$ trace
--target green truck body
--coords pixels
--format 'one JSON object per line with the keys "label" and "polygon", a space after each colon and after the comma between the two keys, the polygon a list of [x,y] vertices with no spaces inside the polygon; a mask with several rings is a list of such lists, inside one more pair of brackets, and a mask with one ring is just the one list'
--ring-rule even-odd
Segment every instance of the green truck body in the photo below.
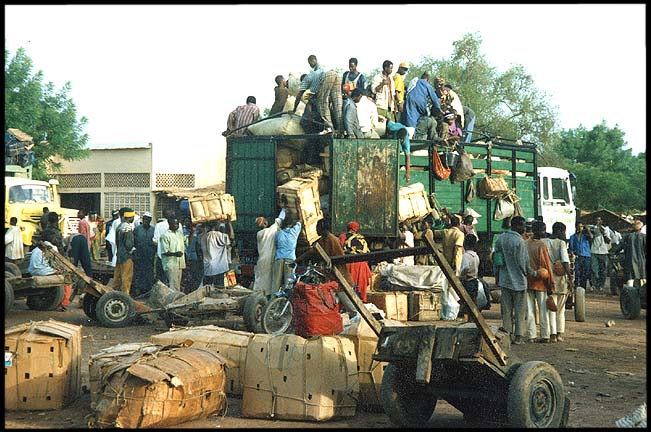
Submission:
{"label": "green truck body", "polygon": [[331,217],[333,234],[345,233],[347,222],[354,220],[360,223],[362,233],[369,239],[381,241],[396,239],[399,234],[398,220],[399,188],[419,182],[423,184],[427,194],[434,193],[439,204],[451,212],[462,212],[469,207],[481,214],[476,226],[480,242],[477,249],[481,257],[486,257],[494,234],[508,229],[499,221],[492,220],[496,201],[483,199],[476,196],[466,203],[467,184],[472,181],[477,191],[480,178],[498,172],[517,193],[525,218],[536,218],[539,213],[537,185],[537,160],[535,147],[530,145],[488,144],[480,143],[466,144],[463,149],[472,156],[473,167],[478,173],[467,181],[452,183],[450,179],[438,180],[432,170],[432,151],[444,153],[445,149],[428,141],[411,140],[411,178],[408,184],[404,178],[405,158],[396,139],[334,139],[330,136],[298,135],[232,137],[227,139],[226,165],[226,192],[234,195],[238,217],[234,224],[237,245],[244,262],[254,262],[257,252],[255,236],[258,229],[253,222],[260,214],[272,221],[279,211],[279,200],[276,195],[279,149],[283,147],[295,153],[297,166],[306,163],[323,171],[320,189],[322,210]]}

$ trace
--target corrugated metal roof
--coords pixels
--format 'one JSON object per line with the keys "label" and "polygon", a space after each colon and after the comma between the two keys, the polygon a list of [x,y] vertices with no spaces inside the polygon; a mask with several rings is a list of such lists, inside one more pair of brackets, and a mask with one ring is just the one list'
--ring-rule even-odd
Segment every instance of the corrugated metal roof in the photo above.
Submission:
{"label": "corrugated metal roof", "polygon": [[121,149],[144,148],[151,148],[153,143],[141,142],[130,142],[128,143],[105,143],[101,144],[95,143],[89,144],[88,148],[91,150],[106,150]]}

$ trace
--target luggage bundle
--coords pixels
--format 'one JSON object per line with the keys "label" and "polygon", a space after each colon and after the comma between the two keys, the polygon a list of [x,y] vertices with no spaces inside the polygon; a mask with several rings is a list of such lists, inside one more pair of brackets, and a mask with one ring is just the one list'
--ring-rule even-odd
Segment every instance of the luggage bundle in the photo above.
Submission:
{"label": "luggage bundle", "polygon": [[339,289],[338,282],[334,281],[330,281],[323,284],[316,285],[299,282],[295,285],[291,300],[294,312],[294,332],[295,334],[306,338],[319,335],[335,335],[343,332],[343,323],[342,318],[339,312],[339,305],[336,293]]}

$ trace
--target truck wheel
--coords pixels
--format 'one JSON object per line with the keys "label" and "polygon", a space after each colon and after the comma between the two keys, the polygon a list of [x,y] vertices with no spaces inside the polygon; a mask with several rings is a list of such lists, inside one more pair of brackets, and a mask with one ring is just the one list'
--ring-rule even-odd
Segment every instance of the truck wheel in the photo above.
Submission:
{"label": "truck wheel", "polygon": [[94,320],[97,320],[96,310],[98,301],[98,298],[88,293],[84,293],[83,298],[82,305],[84,313],[90,318]]}
{"label": "truck wheel", "polygon": [[42,290],[45,294],[27,296],[26,303],[29,309],[43,311],[51,311],[56,309],[61,303],[65,294],[65,288],[63,285],[50,288],[43,288]]}
{"label": "truck wheel", "polygon": [[585,288],[581,287],[576,287],[574,294],[574,316],[576,322],[585,322]]}
{"label": "truck wheel", "polygon": [[14,300],[14,293],[13,288],[10,282],[5,277],[5,313],[10,311],[13,306]]}
{"label": "truck wheel", "polygon": [[625,286],[622,290],[620,296],[620,308],[626,320],[632,320],[636,319],[640,316],[641,308],[640,294],[638,289],[635,287]]}
{"label": "truck wheel", "polygon": [[557,371],[547,363],[539,361],[530,361],[523,364],[517,369],[510,382],[508,391],[507,412],[511,426],[518,428],[558,428],[563,422],[565,403],[565,393],[561,378]]}
{"label": "truck wheel", "polygon": [[264,333],[264,330],[262,326],[262,313],[267,303],[267,299],[263,291],[256,291],[249,295],[244,304],[243,309],[243,316],[245,325],[247,330],[254,333]]}
{"label": "truck wheel", "polygon": [[99,323],[106,327],[118,328],[128,326],[133,320],[135,316],[135,305],[132,299],[125,293],[118,291],[112,291],[102,295],[97,301],[96,312],[97,319]]}
{"label": "truck wheel", "polygon": [[415,383],[415,367],[401,367],[391,362],[385,369],[381,387],[380,398],[385,412],[393,423],[402,427],[423,427],[431,417],[436,407],[437,398],[427,391],[427,386]]}
{"label": "truck wheel", "polygon": [[9,262],[5,261],[5,274],[6,272],[10,272],[16,277],[22,277],[22,273],[20,269],[16,264]]}

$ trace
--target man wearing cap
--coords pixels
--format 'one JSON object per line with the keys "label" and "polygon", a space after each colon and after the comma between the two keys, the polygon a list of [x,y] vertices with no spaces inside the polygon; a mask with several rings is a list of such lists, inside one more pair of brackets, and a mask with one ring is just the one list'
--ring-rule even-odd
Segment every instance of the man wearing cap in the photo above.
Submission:
{"label": "man wearing cap", "polygon": [[431,104],[439,110],[441,106],[439,98],[429,81],[430,76],[428,72],[424,72],[414,87],[407,95],[405,101],[403,120],[405,125],[411,127],[416,127],[420,118],[429,116],[429,111],[428,106]]}
{"label": "man wearing cap", "polygon": [[268,297],[273,293],[273,265],[275,258],[276,251],[275,238],[276,234],[281,228],[282,223],[285,218],[285,205],[287,198],[282,194],[281,199],[282,207],[278,216],[270,227],[267,220],[263,215],[256,218],[255,223],[260,230],[256,233],[258,256],[254,271],[254,290],[263,290]]}
{"label": "man wearing cap", "polygon": [[644,285],[646,282],[646,234],[641,232],[642,227],[644,226],[643,222],[636,219],[633,223],[633,232],[624,235],[622,241],[611,249],[611,253],[617,253],[622,250],[624,251],[624,277],[627,281],[625,286],[634,287],[635,280],[639,280],[640,286]]}
{"label": "man wearing cap", "polygon": [[342,115],[343,119],[343,128],[347,138],[351,139],[354,138],[363,138],[364,135],[360,128],[356,104],[355,104],[351,98],[352,91],[349,84],[344,84],[342,97],[343,101]]}
{"label": "man wearing cap", "polygon": [[163,268],[167,275],[169,282],[168,287],[181,292],[182,270],[186,268],[185,259],[185,251],[187,244],[187,240],[179,226],[179,220],[174,216],[168,220],[169,229],[160,239],[162,262]]}
{"label": "man wearing cap", "polygon": [[134,235],[134,229],[133,222],[135,214],[133,209],[126,207],[122,209],[123,221],[115,228],[116,262],[113,279],[113,288],[122,291],[130,296],[130,291],[133,278],[133,254],[135,246]]}
{"label": "man wearing cap", "polygon": [[155,228],[150,224],[153,218],[151,212],[145,211],[142,217],[142,223],[134,229],[134,241],[136,249],[134,253],[134,270],[133,285],[134,297],[147,292],[151,289],[155,281],[154,274],[154,259],[157,248],[152,239],[153,239]]}
{"label": "man wearing cap", "polygon": [[393,78],[395,89],[395,93],[396,107],[398,114],[403,112],[405,96],[405,90],[404,77],[408,71],[409,67],[409,62],[404,61],[399,64],[398,72],[393,76]]}

